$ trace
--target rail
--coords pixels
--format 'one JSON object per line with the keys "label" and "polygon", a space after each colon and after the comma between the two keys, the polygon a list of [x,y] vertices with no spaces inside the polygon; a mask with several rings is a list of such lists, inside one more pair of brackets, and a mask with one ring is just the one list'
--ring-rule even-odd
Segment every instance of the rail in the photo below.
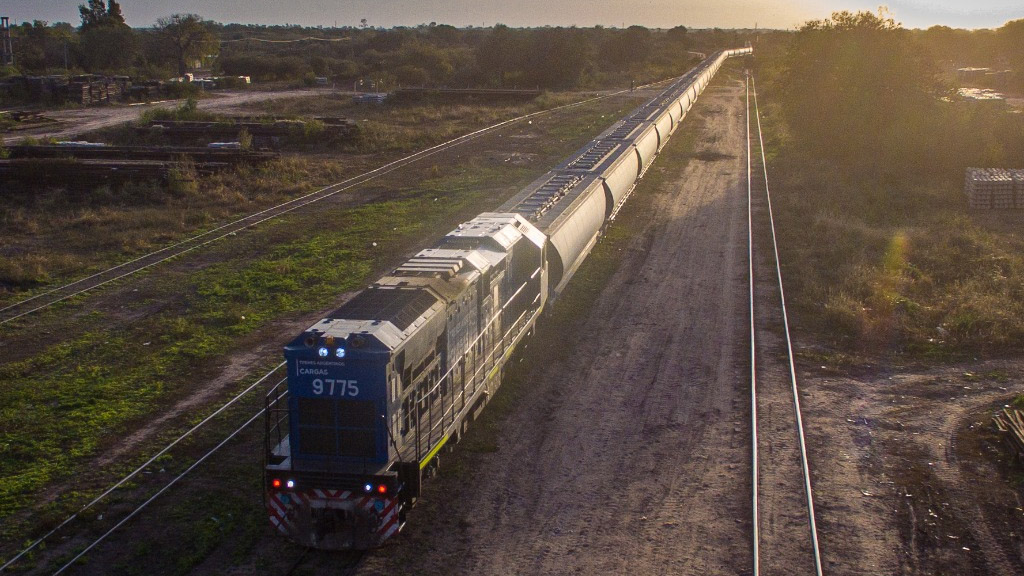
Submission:
{"label": "rail", "polygon": [[752,74],[747,74],[747,171],[748,193],[748,245],[751,333],[751,382],[752,430],[753,568],[753,576],[760,576],[760,558],[759,473],[757,394],[757,384],[754,267],[754,255],[752,169],[750,96],[753,96],[754,112],[763,175],[768,216],[768,223],[771,234],[771,255],[774,261],[774,271],[777,278],[781,313],[786,346],[789,380],[799,449],[802,480],[815,575],[822,576],[823,573],[806,443],[793,350],[792,340],[785,297],[776,230],[771,201],[763,136],[755,82]]}
{"label": "rail", "polygon": [[255,382],[177,438],[117,482],[108,488],[44,535],[29,544],[10,559],[0,566],[0,573],[16,563],[22,558],[90,509],[102,501],[119,488],[142,472],[162,456],[167,453],[178,444],[193,434],[266,381],[272,375],[285,365],[283,361],[259,378]]}
{"label": "rail", "polygon": [[243,230],[282,216],[309,205],[331,197],[411,164],[509,125],[558,111],[617,96],[630,91],[622,90],[523,115],[488,126],[414,153],[366,172],[227,223],[106,269],[7,305],[0,308],[0,326],[5,324],[153,267],[164,262],[232,236]]}

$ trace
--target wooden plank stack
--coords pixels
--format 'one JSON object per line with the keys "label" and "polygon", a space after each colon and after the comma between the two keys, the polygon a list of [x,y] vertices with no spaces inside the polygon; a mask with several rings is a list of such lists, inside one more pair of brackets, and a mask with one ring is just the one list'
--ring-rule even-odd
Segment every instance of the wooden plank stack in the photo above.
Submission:
{"label": "wooden plank stack", "polygon": [[1017,409],[1013,408],[1003,408],[1001,412],[996,414],[993,418],[993,422],[997,430],[1012,443],[1016,450],[1019,458],[1024,458],[1024,413]]}
{"label": "wooden plank stack", "polygon": [[1024,190],[1018,189],[1016,182],[1024,184],[1024,180],[1017,179],[1024,171],[993,168],[969,168],[966,173],[965,184],[965,192],[968,198],[968,206],[972,209],[990,209],[1005,210],[1017,208],[1024,208],[1024,196]]}

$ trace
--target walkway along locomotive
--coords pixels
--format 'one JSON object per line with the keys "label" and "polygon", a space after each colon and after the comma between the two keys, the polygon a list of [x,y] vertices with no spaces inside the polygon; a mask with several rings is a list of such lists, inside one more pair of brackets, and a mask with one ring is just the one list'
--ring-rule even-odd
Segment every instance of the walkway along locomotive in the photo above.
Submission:
{"label": "walkway along locomotive", "polygon": [[267,397],[265,498],[271,524],[301,545],[324,549],[364,549],[380,545],[401,529],[407,512],[419,496],[423,472],[449,440],[458,438],[500,386],[503,365],[550,301],[560,293],[593,246],[607,221],[612,218],[726,58],[750,53],[750,47],[717,53],[676,81],[658,97],[600,135],[558,167],[537,179],[494,213],[484,213],[457,228],[297,336],[285,349],[288,388],[275,387]]}

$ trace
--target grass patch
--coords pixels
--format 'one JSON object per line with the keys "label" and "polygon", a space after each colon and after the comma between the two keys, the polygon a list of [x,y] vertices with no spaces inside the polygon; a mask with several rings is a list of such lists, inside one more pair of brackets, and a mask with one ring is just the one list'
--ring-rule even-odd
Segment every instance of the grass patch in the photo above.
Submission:
{"label": "grass patch", "polygon": [[[903,177],[853,172],[806,157],[776,137],[765,143],[772,155],[769,164],[787,292],[793,302],[795,326],[845,354],[886,356],[947,361],[1017,350],[1024,341],[1024,238],[1019,231],[1020,213],[974,213],[967,211],[961,173],[949,171]],[[778,134],[785,130],[770,118],[765,122],[766,134]]]}
{"label": "grass patch", "polygon": [[138,124],[145,125],[155,121],[215,121],[219,119],[218,115],[198,109],[198,103],[195,97],[189,96],[183,104],[176,108],[156,108],[147,110],[141,115]]}

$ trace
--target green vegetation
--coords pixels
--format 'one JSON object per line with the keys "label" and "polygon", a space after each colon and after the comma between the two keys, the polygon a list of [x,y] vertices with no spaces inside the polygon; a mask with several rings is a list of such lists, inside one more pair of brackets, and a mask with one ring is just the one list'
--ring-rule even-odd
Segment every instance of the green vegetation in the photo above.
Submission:
{"label": "green vegetation", "polygon": [[197,99],[190,95],[183,104],[176,108],[155,108],[147,110],[139,117],[138,124],[145,125],[154,121],[215,121],[220,117],[213,113],[199,110]]}
{"label": "green vegetation", "polygon": [[[530,169],[497,165],[484,154],[467,156],[459,166],[421,168],[425,175],[403,176],[401,186],[392,185],[388,200],[353,208],[323,206],[320,211],[262,226],[231,243],[215,246],[200,268],[165,271],[151,297],[113,312],[95,311],[71,321],[63,310],[41,316],[40,324],[64,336],[40,343],[39,350],[0,367],[0,479],[0,517],[6,520],[5,547],[26,533],[33,533],[83,500],[115,470],[91,470],[89,487],[65,496],[33,520],[22,517],[44,491],[88,470],[96,455],[166,407],[192,393],[195,384],[219,370],[224,358],[240,351],[251,352],[252,343],[266,338],[267,328],[310,310],[328,309],[342,293],[363,286],[380,270],[434,235],[483,210],[494,206],[511,186],[525,184],[538,167]],[[633,103],[595,105],[575,112],[576,134],[546,153],[562,156],[590,136],[604,115],[621,116]],[[213,527],[190,535],[199,550],[210,550],[206,544],[222,533]],[[115,317],[121,313],[134,318],[130,323]],[[194,563],[206,552],[199,552],[186,562]],[[62,330],[72,321],[77,328]]]}
{"label": "green vegetation", "polygon": [[1010,167],[1024,157],[1024,117],[1006,110],[950,100],[931,52],[921,43],[921,34],[909,33],[884,15],[837,13],[829,20],[809,22],[795,34],[775,37],[759,50],[761,100],[768,138],[769,167],[777,202],[784,268],[799,327],[817,333],[842,351],[946,358],[1018,350],[1024,341],[1024,242],[1015,213],[968,213],[963,190],[964,170],[969,166]]}
{"label": "green vegetation", "polygon": [[[168,182],[132,182],[119,186],[106,185],[87,190],[72,186],[42,190],[8,186],[0,211],[5,241],[11,246],[32,246],[0,260],[0,301],[10,301],[44,285],[75,277],[149,251],[237,215],[255,211],[375,167],[412,150],[428,147],[483,127],[539,109],[581,99],[579,94],[552,94],[526,105],[470,105],[432,106],[416,105],[354,106],[349,98],[296,98],[262,105],[263,112],[279,117],[306,118],[306,127],[291,140],[290,146],[317,152],[333,152],[330,158],[289,155],[258,165],[243,165],[198,179],[187,161],[175,168]],[[341,115],[357,120],[362,132],[355,141],[335,142],[317,137],[318,122],[308,122],[310,115]],[[178,108],[147,111],[142,121],[162,119],[219,121],[225,118],[198,110],[191,99]],[[123,144],[149,143],[148,136],[139,137],[130,127],[88,137]]]}
{"label": "green vegetation", "polygon": [[183,375],[195,372],[202,362],[227,353],[238,337],[248,335],[271,319],[294,312],[326,307],[336,295],[365,285],[371,271],[381,265],[372,242],[406,243],[426,226],[443,221],[448,212],[481,193],[469,187],[448,188],[451,202],[435,203],[436,187],[428,186],[406,198],[362,207],[340,214],[332,230],[278,246],[253,262],[220,264],[208,267],[190,279],[185,316],[178,312],[156,313],[126,332],[97,331],[55,344],[33,358],[0,366],[0,455],[0,477],[6,478],[0,491],[0,517],[30,502],[24,499],[98,449],[109,433],[124,430],[151,409],[157,399],[180,391],[189,383]]}

